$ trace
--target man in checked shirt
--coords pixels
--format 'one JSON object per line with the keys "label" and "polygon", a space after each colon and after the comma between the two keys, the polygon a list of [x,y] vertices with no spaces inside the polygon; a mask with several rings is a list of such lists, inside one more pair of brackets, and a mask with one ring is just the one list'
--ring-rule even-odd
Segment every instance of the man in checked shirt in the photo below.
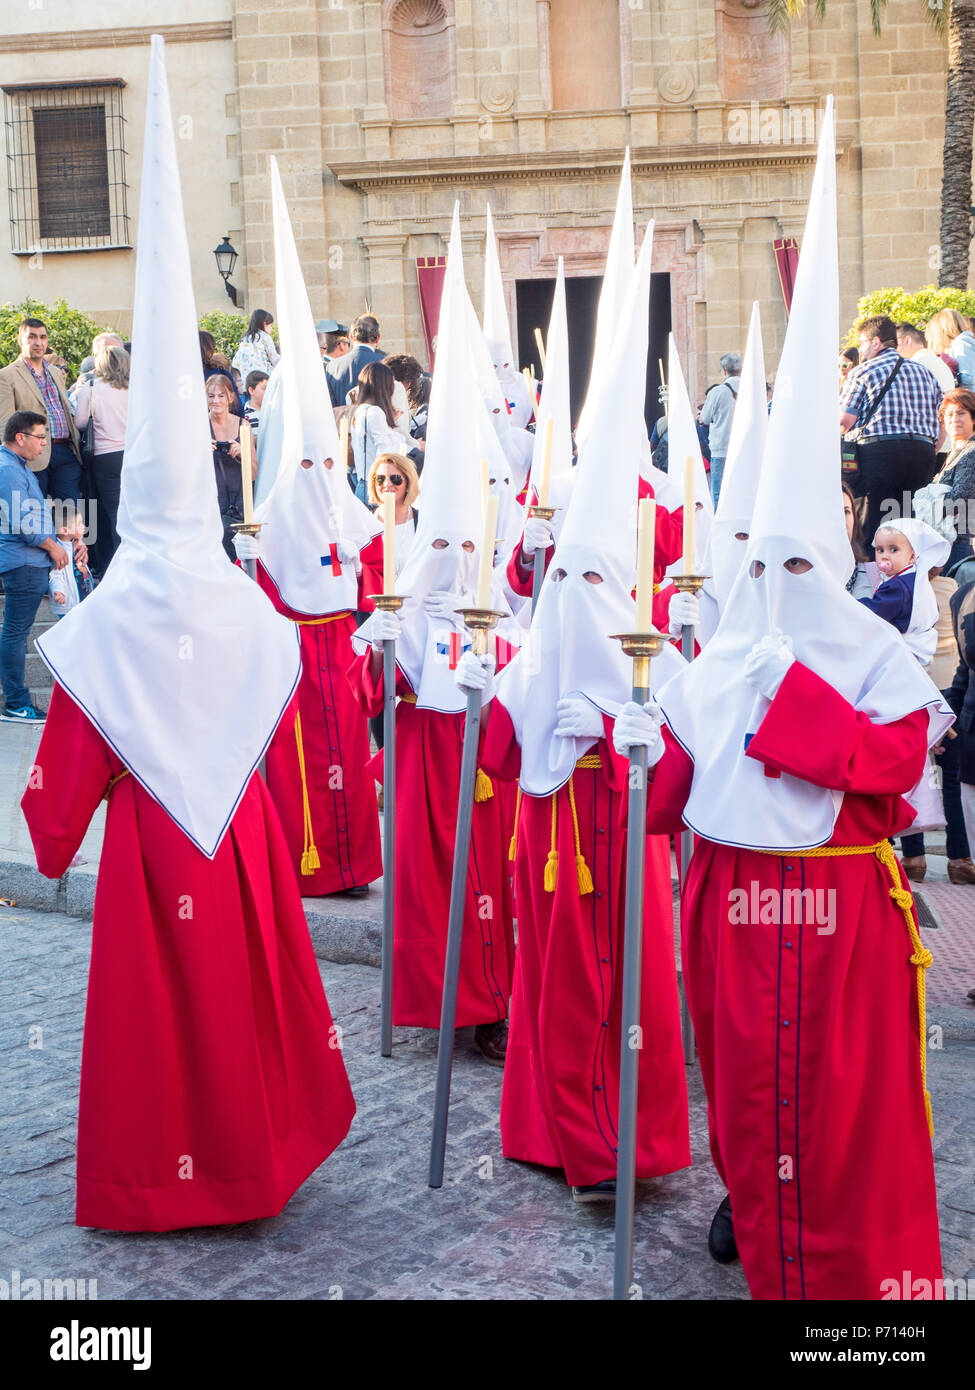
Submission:
{"label": "man in checked shirt", "polygon": [[[860,365],[849,372],[840,399],[840,430],[845,432],[859,427],[859,495],[867,498],[866,537],[869,543],[882,520],[912,514],[905,496],[928,484],[935,474],[935,453],[945,434],[937,416],[943,393],[934,375],[925,366],[898,355],[896,327],[889,317],[880,315],[862,320],[858,325]],[[889,379],[891,385],[880,398]]]}

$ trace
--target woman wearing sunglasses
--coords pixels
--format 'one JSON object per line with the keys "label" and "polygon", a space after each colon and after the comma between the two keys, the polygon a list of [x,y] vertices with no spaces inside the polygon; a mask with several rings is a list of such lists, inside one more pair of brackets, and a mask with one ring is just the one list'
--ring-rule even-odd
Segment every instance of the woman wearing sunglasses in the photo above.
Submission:
{"label": "woman wearing sunglasses", "polygon": [[[403,454],[385,451],[377,456],[369,473],[367,483],[367,503],[374,509],[380,509],[386,495],[392,493],[396,499],[395,574],[399,577],[411,549],[419,514],[413,505],[419,494],[419,480],[415,464]],[[383,567],[383,537],[381,532],[363,553],[363,563],[378,567],[377,578],[381,582]],[[380,592],[370,589],[364,585],[365,592]]]}

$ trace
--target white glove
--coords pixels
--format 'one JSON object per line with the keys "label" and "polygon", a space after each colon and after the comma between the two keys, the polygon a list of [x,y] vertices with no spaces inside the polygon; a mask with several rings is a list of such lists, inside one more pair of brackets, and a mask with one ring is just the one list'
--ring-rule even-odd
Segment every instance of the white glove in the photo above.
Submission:
{"label": "white glove", "polygon": [[774,635],[767,635],[754,645],[745,661],[744,674],[747,681],[769,700],[774,699],[789,669],[796,659],[792,649],[791,637],[779,633]]}
{"label": "white glove", "polygon": [[353,566],[358,574],[361,569],[361,562],[358,548],[350,541],[340,535],[336,541],[336,551],[340,564],[344,566]]}
{"label": "white glove", "polygon": [[255,560],[260,557],[261,548],[258,536],[252,536],[237,532],[233,537],[233,544],[238,558],[242,561]]}
{"label": "white glove", "polygon": [[495,663],[494,653],[490,651],[479,657],[470,649],[461,656],[454,673],[455,682],[465,694],[473,690],[485,691],[493,674]]}
{"label": "white glove", "polygon": [[602,715],[589,701],[579,696],[570,696],[559,700],[557,704],[558,723],[555,730],[556,736],[579,738],[601,738],[604,732]]}
{"label": "white glove", "polygon": [[464,606],[463,597],[460,593],[452,591],[432,591],[424,601],[424,608],[429,618],[456,626],[460,620],[457,610]]}
{"label": "white glove", "polygon": [[696,595],[690,592],[676,592],[670,603],[668,613],[668,631],[670,636],[675,637],[681,636],[683,626],[698,627],[700,618],[700,608],[699,601]]}
{"label": "white glove", "polygon": [[370,638],[373,649],[382,652],[384,640],[397,640],[401,634],[401,620],[395,612],[377,610],[370,620]]}
{"label": "white glove", "polygon": [[652,700],[642,707],[631,701],[623,706],[614,724],[613,741],[615,749],[621,757],[629,758],[634,747],[647,747],[647,766],[654,766],[664,754],[664,745],[661,733],[663,714],[658,705]]}
{"label": "white glove", "polygon": [[525,525],[522,549],[526,554],[530,554],[537,550],[546,551],[554,542],[553,532],[550,523],[540,518],[529,517]]}

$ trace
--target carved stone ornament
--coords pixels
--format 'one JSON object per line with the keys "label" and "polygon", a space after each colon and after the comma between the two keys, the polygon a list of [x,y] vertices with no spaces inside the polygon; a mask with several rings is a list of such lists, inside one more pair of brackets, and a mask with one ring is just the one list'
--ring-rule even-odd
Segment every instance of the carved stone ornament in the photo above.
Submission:
{"label": "carved stone ornament", "polygon": [[673,103],[680,103],[688,101],[695,88],[695,81],[693,73],[690,67],[685,65],[675,65],[664,70],[658,81],[658,91],[663,100]]}
{"label": "carved stone ornament", "polygon": [[480,104],[487,110],[493,113],[498,114],[508,111],[513,105],[515,100],[515,90],[513,82],[509,78],[502,76],[487,76],[481,80],[479,91]]}

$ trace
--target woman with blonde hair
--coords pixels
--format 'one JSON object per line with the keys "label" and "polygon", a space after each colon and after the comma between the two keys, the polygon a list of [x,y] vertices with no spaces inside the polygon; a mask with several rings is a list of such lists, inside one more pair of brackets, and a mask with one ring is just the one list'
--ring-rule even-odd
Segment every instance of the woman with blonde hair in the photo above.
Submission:
{"label": "woman with blonde hair", "polygon": [[240,418],[232,411],[236,395],[228,378],[218,371],[205,382],[220,513],[224,528],[224,548],[230,559],[234,559],[232,522],[243,520],[242,480],[240,467],[241,447],[239,443]]}
{"label": "woman with blonde hair", "polygon": [[120,544],[116,528],[125,440],[129,390],[129,355],[120,345],[102,345],[96,355],[94,376],[80,385],[74,405],[75,424],[82,435],[91,423],[91,448],[86,455],[96,508],[92,537],[93,567],[101,578]]}
{"label": "woman with blonde hair", "polygon": [[925,337],[928,347],[940,357],[953,359],[957,366],[959,385],[968,389],[975,389],[975,335],[971,332],[968,320],[957,309],[945,308],[933,315],[925,329]]}

